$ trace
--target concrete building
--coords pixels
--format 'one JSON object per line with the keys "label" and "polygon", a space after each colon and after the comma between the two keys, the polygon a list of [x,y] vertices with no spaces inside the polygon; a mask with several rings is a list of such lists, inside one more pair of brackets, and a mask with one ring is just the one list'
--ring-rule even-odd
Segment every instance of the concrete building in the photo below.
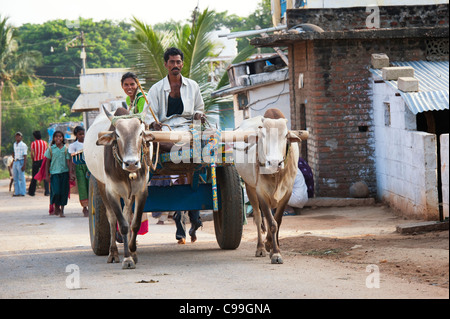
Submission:
{"label": "concrete building", "polygon": [[121,79],[123,74],[129,71],[128,69],[117,68],[113,69],[86,69],[86,74],[80,74],[80,91],[81,93],[72,107],[72,112],[83,112],[85,128],[86,126],[88,128],[95,119],[102,104],[110,104],[110,102],[119,103],[125,102],[126,96],[121,86]]}
{"label": "concrete building", "polygon": [[[253,39],[251,43],[256,46],[265,47],[280,47],[288,49],[289,65],[289,86],[292,129],[309,129],[310,137],[303,147],[302,154],[306,159],[314,172],[316,197],[349,197],[349,187],[356,182],[363,181],[368,185],[371,197],[378,197],[377,172],[377,155],[375,149],[375,135],[374,86],[371,71],[371,55],[377,53],[384,53],[393,61],[448,61],[449,10],[448,4],[405,6],[381,6],[372,11],[365,7],[359,7],[308,9],[297,9],[287,10],[286,16],[287,28],[286,32]],[[307,23],[322,28],[323,32],[305,31],[296,26]]]}
{"label": "concrete building", "polygon": [[230,81],[230,86],[213,93],[213,97],[220,97],[233,96],[234,118],[234,127],[228,127],[222,129],[233,129],[239,126],[244,119],[255,117],[264,114],[266,110],[272,107],[276,107],[281,110],[288,120],[289,129],[291,125],[291,118],[289,88],[289,71],[286,65],[280,57],[275,54],[232,65],[228,69],[228,74]]}
{"label": "concrete building", "polygon": [[373,101],[377,190],[378,197],[395,209],[402,215],[410,217],[428,220],[437,220],[448,217],[448,163],[449,102],[449,62],[414,61],[416,62],[392,62],[396,72],[408,71],[413,70],[414,77],[410,81],[415,80],[418,85],[413,91],[402,88],[401,81],[402,77],[391,80],[384,79],[382,69],[371,69],[374,81],[373,88]]}

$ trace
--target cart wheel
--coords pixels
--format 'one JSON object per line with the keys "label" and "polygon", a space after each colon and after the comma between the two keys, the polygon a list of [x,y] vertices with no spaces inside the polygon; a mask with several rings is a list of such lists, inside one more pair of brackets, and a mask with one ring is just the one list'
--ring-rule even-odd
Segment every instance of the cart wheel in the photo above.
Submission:
{"label": "cart wheel", "polygon": [[110,242],[110,228],[106,212],[106,209],[103,203],[98,187],[97,181],[91,174],[89,185],[89,226],[91,245],[94,253],[99,256],[105,256],[109,254]]}
{"label": "cart wheel", "polygon": [[241,241],[243,228],[243,223],[244,203],[242,189],[239,174],[234,166],[217,167],[217,182],[221,197],[221,203],[219,211],[213,213],[216,239],[221,249],[230,250],[237,249],[239,246]]}

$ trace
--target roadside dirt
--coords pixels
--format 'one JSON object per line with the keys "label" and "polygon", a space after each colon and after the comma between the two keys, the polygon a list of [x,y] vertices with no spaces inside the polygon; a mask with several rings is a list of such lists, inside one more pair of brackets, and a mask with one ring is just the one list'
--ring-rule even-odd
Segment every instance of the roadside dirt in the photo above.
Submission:
{"label": "roadside dirt", "polygon": [[[301,257],[306,256],[338,262],[349,267],[357,265],[368,265],[373,264],[378,266],[381,274],[389,274],[408,282],[415,282],[449,289],[449,231],[444,231],[403,235],[396,232],[396,225],[420,222],[416,220],[406,220],[395,215],[388,207],[381,205],[370,207],[341,207],[337,208],[303,209],[300,216],[284,216],[279,237],[282,254]],[[256,231],[251,217],[244,229],[244,240],[253,241],[256,247]],[[206,231],[214,231],[211,224],[207,224]]]}
{"label": "roadside dirt", "polygon": [[423,283],[449,289],[449,261],[448,257],[449,241],[449,235],[448,231],[413,235],[408,236],[396,234],[373,236],[360,236],[353,238],[336,238],[303,236],[281,239],[281,247],[285,252],[324,259],[335,260],[342,263],[367,265],[372,264],[379,265],[381,273],[387,273],[393,275],[409,282]]}

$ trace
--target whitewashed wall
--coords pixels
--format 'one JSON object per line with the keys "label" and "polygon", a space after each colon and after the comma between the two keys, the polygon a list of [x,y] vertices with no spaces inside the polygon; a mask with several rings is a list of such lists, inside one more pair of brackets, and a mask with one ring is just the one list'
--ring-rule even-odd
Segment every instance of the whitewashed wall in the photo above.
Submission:
{"label": "whitewashed wall", "polygon": [[395,209],[402,215],[407,217],[428,220],[439,220],[439,209],[437,185],[437,150],[436,135],[423,132],[417,132],[415,116],[408,108],[400,96],[395,96],[396,92],[388,85],[384,83],[374,83],[373,94],[375,133],[375,148],[378,197]]}
{"label": "whitewashed wall", "polygon": [[441,176],[442,184],[443,204],[443,208],[444,218],[449,218],[449,134],[442,134],[441,137]]}
{"label": "whitewashed wall", "polygon": [[[249,117],[252,118],[261,115],[263,116],[266,111],[270,108],[279,108],[288,120],[288,128],[291,128],[291,118],[289,86],[288,80],[283,82],[277,82],[262,87],[251,89],[248,95],[250,108]],[[238,127],[244,119],[242,110],[239,110],[236,95],[234,98],[235,120],[235,127]]]}

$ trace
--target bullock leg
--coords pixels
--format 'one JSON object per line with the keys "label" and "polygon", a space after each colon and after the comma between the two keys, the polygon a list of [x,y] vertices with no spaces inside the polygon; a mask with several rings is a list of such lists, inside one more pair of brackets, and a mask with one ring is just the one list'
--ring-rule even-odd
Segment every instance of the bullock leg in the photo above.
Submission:
{"label": "bullock leg", "polygon": [[114,214],[115,213],[111,213],[110,209],[107,209],[107,214],[110,227],[110,250],[108,258],[107,263],[120,263],[120,259],[119,257],[118,250],[116,242],[117,220],[117,219]]}
{"label": "bullock leg", "polygon": [[279,246],[279,242],[278,238],[283,216],[285,210],[291,194],[288,194],[290,195],[286,197],[286,199],[281,202],[280,203],[277,208],[275,215],[275,219],[277,223],[278,227],[278,229],[276,235],[273,239],[275,241],[276,241],[278,246]]}
{"label": "bullock leg", "polygon": [[106,263],[120,263],[120,259],[119,257],[118,250],[116,242],[116,231],[117,219],[115,215],[112,211],[112,209],[107,199],[105,187],[103,183],[98,182],[98,188],[103,202],[105,206],[107,216],[110,227],[110,244],[109,255]]}
{"label": "bullock leg", "polygon": [[253,215],[254,221],[257,227],[257,231],[258,237],[257,246],[255,256],[258,257],[265,257],[266,255],[266,250],[265,250],[263,241],[262,236],[262,220],[261,211],[260,211],[258,198],[256,193],[256,189],[246,184],[246,189],[247,195],[251,204],[253,208]]}
{"label": "bullock leg", "polygon": [[[128,225],[132,225],[134,218],[133,220],[134,215],[132,209],[135,196],[132,196],[131,200],[127,200],[125,201],[125,205],[123,211],[124,214],[128,223]],[[130,251],[130,255],[136,265],[137,262],[137,255],[135,254],[135,250],[131,249],[133,240],[133,229],[131,226],[131,231],[129,231],[128,236],[128,247]]]}
{"label": "bullock leg", "polygon": [[[269,236],[269,232],[272,239],[276,238],[276,235],[278,231],[278,226],[276,221],[272,215],[271,210],[269,205],[258,196],[258,198],[260,203],[260,207],[263,212],[268,223],[268,238]],[[276,240],[272,240],[272,248],[270,256],[271,256],[271,263],[274,264],[282,264],[283,262],[278,244]]]}
{"label": "bullock leg", "polygon": [[108,199],[112,209],[115,214],[117,219],[119,223],[119,228],[123,238],[124,252],[124,259],[122,263],[122,269],[135,269],[136,267],[134,262],[130,255],[128,244],[129,239],[128,238],[129,225],[127,219],[123,216],[121,204],[119,200],[108,194]]}
{"label": "bullock leg", "polygon": [[138,197],[136,201],[135,199],[135,208],[134,217],[132,223],[132,230],[130,242],[129,247],[131,254],[132,257],[135,263],[139,262],[138,261],[137,252],[137,245],[136,241],[137,237],[141,224],[143,212],[147,196],[147,192],[144,192],[146,193],[139,196]]}

